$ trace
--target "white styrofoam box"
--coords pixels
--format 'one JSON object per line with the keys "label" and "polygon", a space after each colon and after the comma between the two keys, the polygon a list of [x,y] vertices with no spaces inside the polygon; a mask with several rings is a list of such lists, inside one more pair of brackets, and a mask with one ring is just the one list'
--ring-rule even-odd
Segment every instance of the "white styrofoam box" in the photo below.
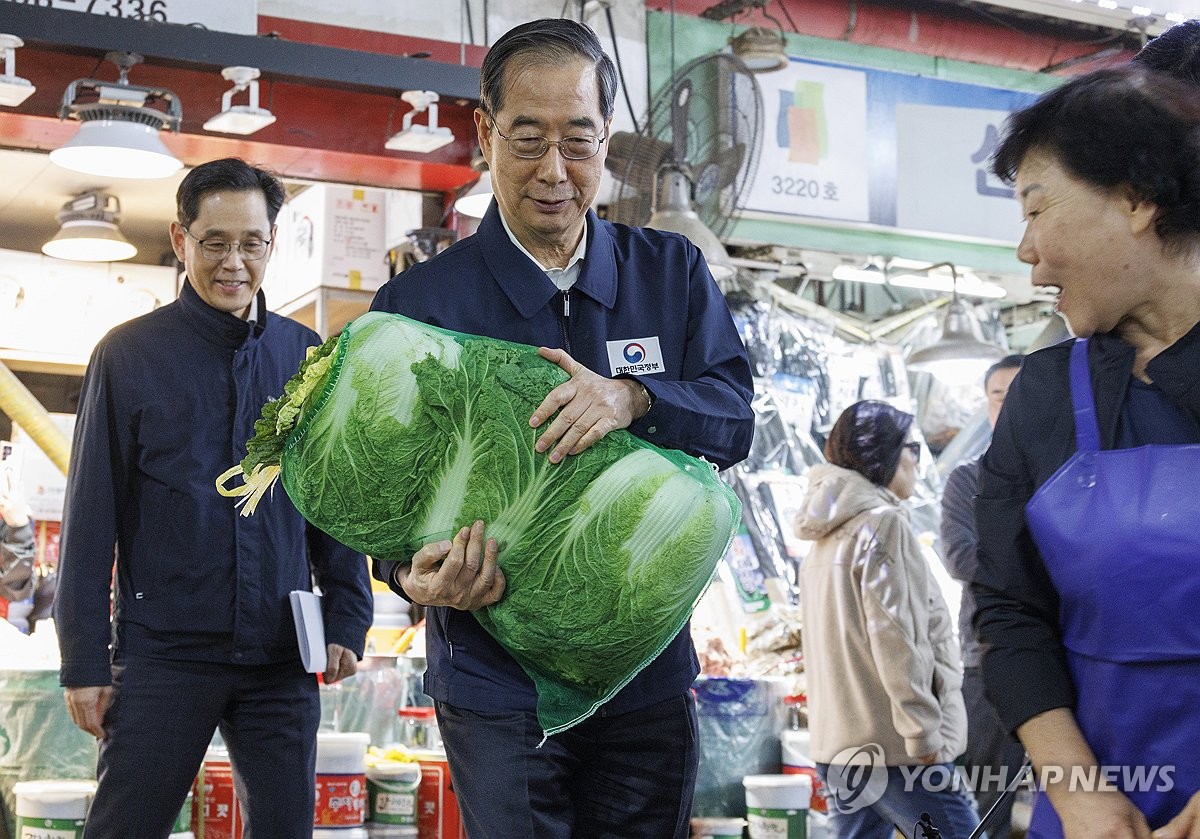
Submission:
{"label": "white styrofoam box", "polygon": [[289,216],[278,230],[281,263],[274,270],[283,271],[284,297],[293,299],[319,286],[368,290],[377,289],[389,279],[386,255],[385,228],[385,195],[382,189],[326,184],[315,184],[291,199],[280,213]]}

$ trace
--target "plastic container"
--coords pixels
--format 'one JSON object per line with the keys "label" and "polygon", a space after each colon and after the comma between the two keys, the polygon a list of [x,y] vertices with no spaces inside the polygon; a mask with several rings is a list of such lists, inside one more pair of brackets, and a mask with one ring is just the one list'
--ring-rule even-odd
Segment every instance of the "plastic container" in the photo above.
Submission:
{"label": "plastic container", "polygon": [[386,760],[367,767],[366,773],[368,794],[368,821],[374,824],[415,826],[417,817],[417,797],[421,776],[420,763]]}
{"label": "plastic container", "polygon": [[15,799],[16,835],[22,839],[28,836],[51,836],[57,839],[77,839],[82,836],[85,817],[96,789],[96,782],[80,780],[42,780],[18,782],[13,789]]}
{"label": "plastic container", "polygon": [[[410,616],[406,613],[392,613],[376,611],[373,616],[373,622],[367,634],[366,652],[373,654],[389,654],[394,653],[396,644],[411,624]],[[396,600],[404,601],[396,596]]]}
{"label": "plastic container", "polygon": [[782,762],[782,774],[804,775],[810,778],[812,786],[812,795],[809,806],[813,813],[828,814],[828,801],[824,784],[817,771],[816,764],[810,757],[810,733],[808,729],[785,729],[781,734]]}
{"label": "plastic container", "polygon": [[194,803],[194,790],[189,790],[185,798],[184,804],[171,830],[170,837],[182,837],[185,835],[191,836],[192,819]]}
{"label": "plastic container", "polygon": [[745,827],[747,823],[745,819],[739,818],[707,817],[705,818],[693,818],[691,821],[692,839],[743,839]]}
{"label": "plastic container", "polygon": [[[370,735],[360,732],[319,732],[317,738],[316,763],[316,798],[314,816],[314,828],[349,828],[361,826],[365,822],[367,800],[365,759]],[[339,831],[339,839],[350,839]]]}
{"label": "plastic container", "polygon": [[209,747],[193,787],[192,832],[201,834],[207,839],[241,839],[243,826],[240,805],[235,793],[232,769],[227,750],[219,747]]}
{"label": "plastic container", "polygon": [[748,775],[743,780],[745,790],[750,839],[808,839],[808,807],[812,792],[811,780],[805,775],[780,775]]}
{"label": "plastic container", "polygon": [[441,740],[436,718],[435,708],[422,706],[410,706],[398,708],[399,726],[398,737],[400,744],[409,749],[435,750],[441,748]]}
{"label": "plastic container", "polygon": [[421,779],[418,794],[418,828],[420,839],[466,839],[466,834],[456,796],[452,788],[448,763],[444,752],[421,751],[416,755],[421,767]]}

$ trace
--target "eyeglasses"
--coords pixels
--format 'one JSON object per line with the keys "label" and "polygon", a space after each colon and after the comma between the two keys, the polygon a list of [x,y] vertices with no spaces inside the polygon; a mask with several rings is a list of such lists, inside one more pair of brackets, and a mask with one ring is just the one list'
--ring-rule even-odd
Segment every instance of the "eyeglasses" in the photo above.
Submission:
{"label": "eyeglasses", "polygon": [[557,146],[560,156],[569,160],[583,160],[592,158],[598,153],[600,145],[608,138],[591,136],[568,137],[554,142],[542,136],[507,136],[501,133],[493,121],[492,128],[501,139],[505,140],[510,151],[514,156],[524,159],[540,159],[551,146]]}
{"label": "eyeglasses", "polygon": [[257,261],[262,259],[266,256],[272,240],[268,239],[253,238],[237,242],[230,242],[220,239],[199,239],[184,226],[183,231],[198,243],[202,256],[208,261],[221,261],[228,257],[231,251],[236,247],[244,261]]}
{"label": "eyeglasses", "polygon": [[906,449],[912,453],[916,459],[920,460],[921,448],[921,444],[916,441],[910,441],[902,444],[902,448]]}

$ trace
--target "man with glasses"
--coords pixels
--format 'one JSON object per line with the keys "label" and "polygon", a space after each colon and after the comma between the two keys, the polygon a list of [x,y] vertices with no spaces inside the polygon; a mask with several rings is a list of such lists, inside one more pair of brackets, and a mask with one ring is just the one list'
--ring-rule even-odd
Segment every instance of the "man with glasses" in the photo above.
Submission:
{"label": "man with glasses", "polygon": [[[84,377],[69,471],[55,613],[62,658],[60,677],[73,721],[100,741],[97,791],[84,829],[87,839],[166,838],[218,726],[230,754],[247,837],[310,837],[313,828],[315,748],[320,709],[317,681],[301,665],[287,594],[312,587],[314,573],[322,592],[328,657],[327,684],[355,673],[373,611],[365,558],[308,525],[282,495],[246,519],[214,491],[214,477],[243,455],[264,401],[277,397],[319,336],[302,325],[267,311],[261,286],[284,190],[277,178],[238,159],[223,159],[198,166],[184,178],[177,193],[178,219],[169,226],[172,245],[186,272],[178,300],[113,329],[97,344]],[[116,545],[115,604],[109,621]]]}
{"label": "man with glasses", "polygon": [[[569,19],[524,23],[498,39],[482,64],[480,106],[475,112],[478,142],[488,162],[496,198],[473,235],[392,279],[377,295],[373,307],[455,330],[534,345],[572,377],[547,395],[528,422],[541,430],[537,450],[557,464],[620,427],[662,446],[682,449],[725,468],[746,457],[753,431],[749,361],[726,305],[698,249],[680,235],[602,222],[590,209],[600,182],[614,108],[617,74],[591,29]],[[426,545],[409,562],[376,562],[374,573],[401,595],[428,608],[426,692],[436,700],[438,720],[468,835],[475,837],[593,837],[666,839],[687,836],[698,758],[697,725],[690,687],[699,669],[687,627],[622,690],[586,721],[546,739],[537,721],[535,687],[514,660],[481,628],[471,611],[495,602],[504,594],[504,547],[485,537],[485,522],[476,522],[447,543]]]}

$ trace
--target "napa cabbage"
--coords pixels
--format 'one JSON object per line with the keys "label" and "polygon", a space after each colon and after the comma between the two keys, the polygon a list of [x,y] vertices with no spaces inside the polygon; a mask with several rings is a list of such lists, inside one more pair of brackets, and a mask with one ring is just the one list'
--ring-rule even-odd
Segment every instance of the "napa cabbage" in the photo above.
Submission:
{"label": "napa cabbage", "polygon": [[538,687],[538,718],[549,735],[582,721],[632,679],[681,630],[729,544],[740,515],[740,503],[708,463],[677,451],[658,448],[623,430],[610,433],[586,451],[554,465],[534,448],[539,433],[527,421],[546,394],[569,377],[529,346],[442,330],[394,314],[368,313],[311,353],[280,399],[265,406],[244,461],[217,481],[220,487],[238,470],[247,476],[246,486],[225,493],[240,493],[247,514],[277,476],[303,516],[341,542],[378,558],[407,561],[421,545],[450,537],[463,526],[480,519],[502,547],[498,559],[508,581],[504,598],[473,615],[512,654]]}

